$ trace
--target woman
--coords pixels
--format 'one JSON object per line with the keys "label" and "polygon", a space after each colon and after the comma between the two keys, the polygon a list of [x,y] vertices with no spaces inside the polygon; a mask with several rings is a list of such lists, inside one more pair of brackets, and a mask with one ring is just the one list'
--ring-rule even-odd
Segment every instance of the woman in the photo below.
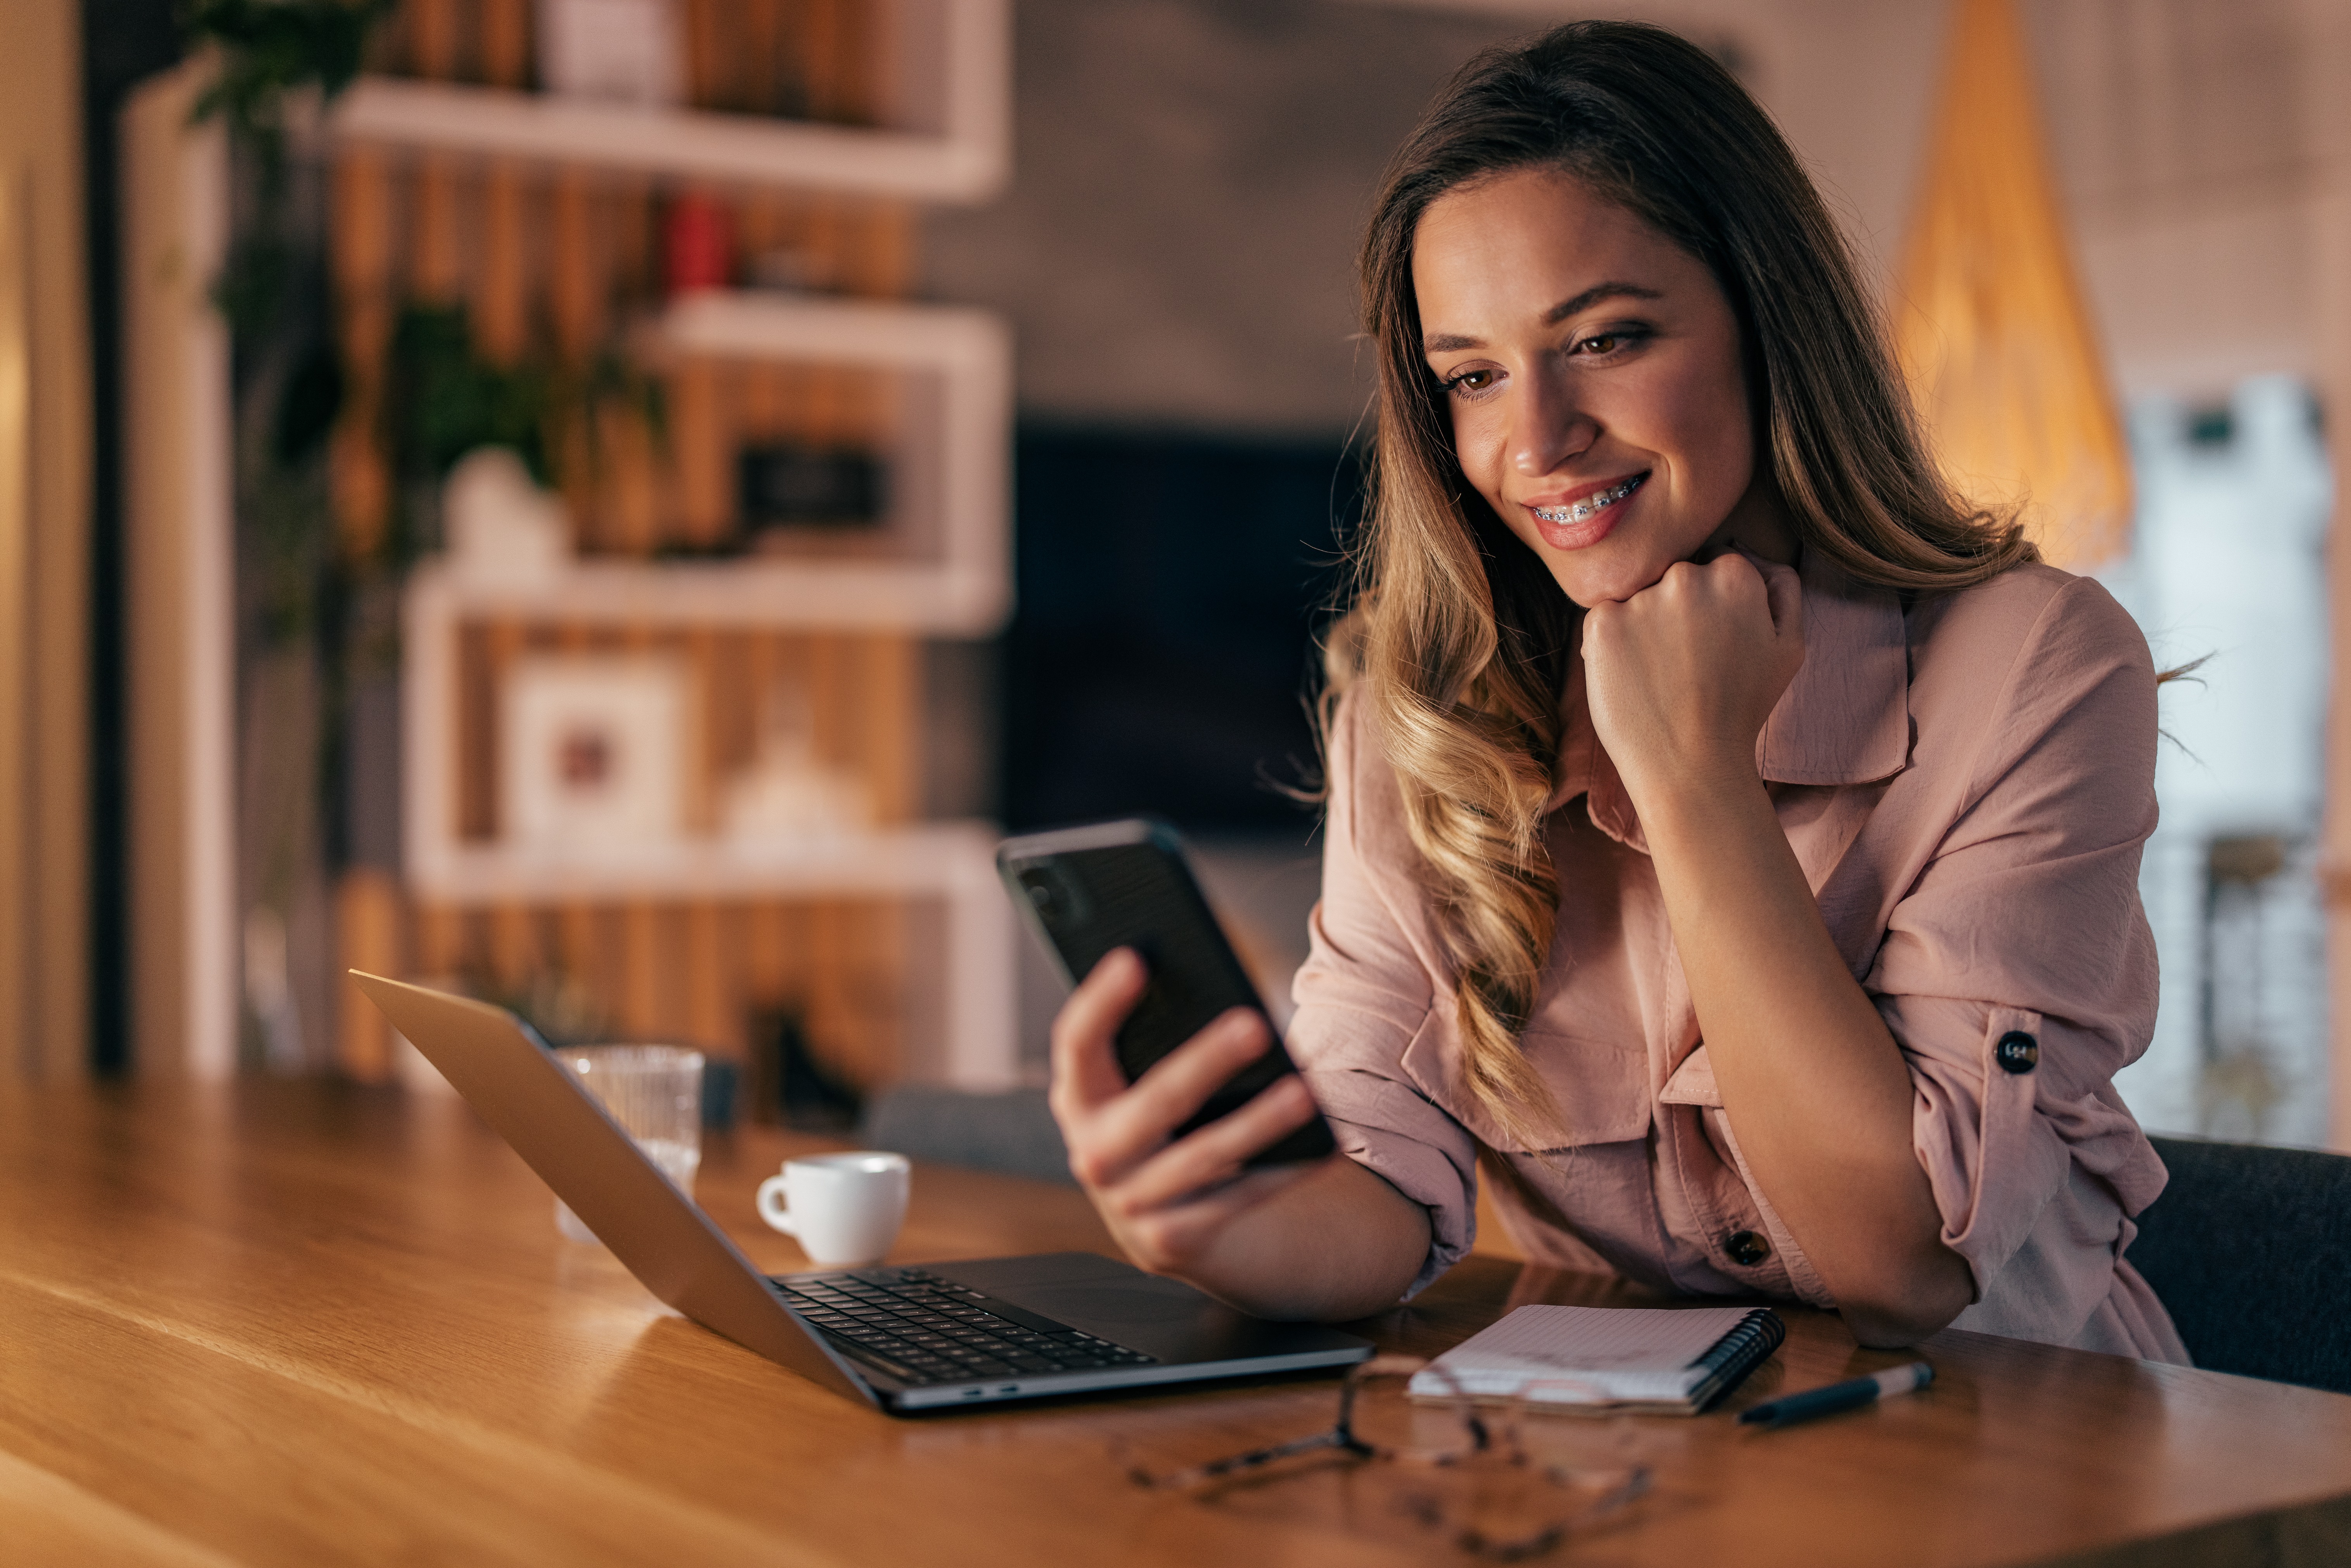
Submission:
{"label": "woman", "polygon": [[[1267,1040],[1254,1019],[1231,1015],[1127,1088],[1109,1040],[1144,982],[1138,959],[1114,954],[1076,991],[1057,1024],[1055,1103],[1078,1176],[1135,1260],[1265,1315],[1345,1318],[1380,1309],[1434,1279],[1469,1246],[1481,1165],[1511,1233],[1531,1258],[1687,1291],[1777,1294],[1838,1309],[1865,1344],[1907,1344],[1948,1324],[2184,1363],[2170,1321],[2122,1254],[2165,1173],[2110,1082],[2149,1039],[2157,974],[2136,873],[2154,818],[2155,675],[2137,630],[2097,584],[2043,566],[2013,524],[1966,510],[1936,475],[1834,225],[1768,118],[1704,53],[1656,28],[1595,22],[1477,59],[1457,78],[1391,167],[1361,258],[1367,330],[1381,357],[1376,483],[1359,606],[1334,635],[1324,883],[1289,1046],[1305,1071],[1181,1141],[1168,1134]],[[1311,1089],[1346,1157],[1244,1174],[1244,1159],[1312,1113]]]}

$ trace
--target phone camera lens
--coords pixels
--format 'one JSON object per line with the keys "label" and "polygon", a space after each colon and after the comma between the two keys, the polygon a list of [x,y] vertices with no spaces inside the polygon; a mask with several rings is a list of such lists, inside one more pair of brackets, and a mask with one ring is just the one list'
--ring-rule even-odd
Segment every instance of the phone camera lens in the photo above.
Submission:
{"label": "phone camera lens", "polygon": [[1054,913],[1059,901],[1051,885],[1046,878],[1033,873],[1022,879],[1027,895],[1040,915],[1049,916]]}

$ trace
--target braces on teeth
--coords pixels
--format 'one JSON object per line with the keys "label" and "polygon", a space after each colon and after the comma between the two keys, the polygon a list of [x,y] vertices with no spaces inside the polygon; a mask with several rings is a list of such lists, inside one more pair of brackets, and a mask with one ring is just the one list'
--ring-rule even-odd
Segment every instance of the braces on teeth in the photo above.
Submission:
{"label": "braces on teeth", "polygon": [[1532,509],[1539,518],[1556,523],[1579,523],[1588,519],[1604,508],[1628,497],[1639,486],[1646,476],[1640,474],[1617,486],[1564,507],[1536,507]]}

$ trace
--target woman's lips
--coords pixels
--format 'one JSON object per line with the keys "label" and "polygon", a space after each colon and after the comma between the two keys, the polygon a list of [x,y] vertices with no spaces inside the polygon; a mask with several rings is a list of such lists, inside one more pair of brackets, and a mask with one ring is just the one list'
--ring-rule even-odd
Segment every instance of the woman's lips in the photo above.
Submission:
{"label": "woman's lips", "polygon": [[1620,519],[1624,505],[1646,482],[1650,473],[1645,471],[1553,505],[1527,507],[1544,542],[1558,549],[1585,549],[1605,538]]}

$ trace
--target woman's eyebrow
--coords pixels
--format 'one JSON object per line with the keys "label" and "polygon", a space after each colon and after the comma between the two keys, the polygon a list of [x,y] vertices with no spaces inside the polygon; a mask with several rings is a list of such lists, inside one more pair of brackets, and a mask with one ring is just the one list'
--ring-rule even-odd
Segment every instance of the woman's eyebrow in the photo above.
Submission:
{"label": "woman's eyebrow", "polygon": [[1655,300],[1663,298],[1662,291],[1627,282],[1611,281],[1597,285],[1552,308],[1544,317],[1545,325],[1554,325],[1588,308],[1604,299],[1619,297]]}
{"label": "woman's eyebrow", "polygon": [[[1543,324],[1549,327],[1575,315],[1607,298],[1619,298],[1655,299],[1663,298],[1662,291],[1625,281],[1609,281],[1595,285],[1552,307],[1543,317]],[[1424,337],[1423,347],[1426,353],[1449,352],[1485,347],[1482,339],[1455,334],[1431,334]]]}

